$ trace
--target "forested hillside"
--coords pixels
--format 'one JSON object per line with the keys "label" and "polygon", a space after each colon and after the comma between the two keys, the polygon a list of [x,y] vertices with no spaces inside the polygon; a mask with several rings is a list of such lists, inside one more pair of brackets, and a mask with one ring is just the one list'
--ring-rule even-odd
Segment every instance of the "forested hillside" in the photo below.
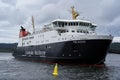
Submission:
{"label": "forested hillside", "polygon": [[119,43],[115,42],[117,43],[112,43],[110,46],[109,50],[108,51],[112,53],[116,53],[120,54],[120,43]]}
{"label": "forested hillside", "polygon": [[11,52],[17,47],[17,43],[0,43],[0,52]]}

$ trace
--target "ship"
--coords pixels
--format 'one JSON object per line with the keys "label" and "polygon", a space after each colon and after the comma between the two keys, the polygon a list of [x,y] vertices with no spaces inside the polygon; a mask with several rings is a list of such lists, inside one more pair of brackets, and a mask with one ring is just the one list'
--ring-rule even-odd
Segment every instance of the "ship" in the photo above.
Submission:
{"label": "ship", "polygon": [[72,19],[56,19],[52,21],[48,24],[43,25],[43,28],[39,30],[35,30],[33,15],[32,17],[33,31],[32,33],[28,32],[25,28],[21,26],[20,32],[19,35],[19,41],[16,49],[14,50],[13,55],[16,59],[30,60],[35,61],[47,62],[60,63],[66,63],[89,64],[103,64],[105,61],[107,53],[107,51],[112,41],[113,37],[112,35],[98,35],[95,30],[96,30],[97,24],[93,23],[90,21],[83,19],[78,19],[76,18],[80,15],[79,14],[74,8],[75,7],[71,7],[71,11]]}

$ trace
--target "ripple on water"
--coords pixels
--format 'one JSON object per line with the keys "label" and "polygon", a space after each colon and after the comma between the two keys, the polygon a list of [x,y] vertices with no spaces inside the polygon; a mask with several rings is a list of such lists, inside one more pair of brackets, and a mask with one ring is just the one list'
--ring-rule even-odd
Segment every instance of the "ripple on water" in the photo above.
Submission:
{"label": "ripple on water", "polygon": [[88,66],[83,66],[73,65],[75,66],[69,65],[58,65],[59,69],[59,76],[55,77],[52,74],[54,66],[54,64],[42,63],[36,62],[24,61],[15,59],[10,55],[12,54],[4,54],[2,53],[0,57],[0,80],[120,80],[120,63],[120,55],[112,54],[108,54],[107,58],[106,59],[106,63],[105,61],[106,66],[102,67]]}

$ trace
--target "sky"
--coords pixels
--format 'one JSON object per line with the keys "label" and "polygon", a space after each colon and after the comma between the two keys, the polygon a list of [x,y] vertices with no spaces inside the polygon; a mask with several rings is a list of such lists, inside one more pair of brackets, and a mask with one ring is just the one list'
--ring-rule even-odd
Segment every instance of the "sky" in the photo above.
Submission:
{"label": "sky", "polygon": [[79,19],[83,19],[88,20],[92,22],[97,24],[98,28],[97,26],[96,32],[99,34],[110,34],[116,37],[120,37],[120,0],[0,0],[0,43],[11,43],[18,42],[19,34],[19,30],[21,25],[25,27],[28,31],[32,31],[31,15],[32,16],[34,16],[35,23],[35,27],[37,28],[41,28],[44,24],[49,23],[54,20],[59,18],[62,19],[71,19],[70,7],[73,6],[74,6],[76,10],[80,13]]}

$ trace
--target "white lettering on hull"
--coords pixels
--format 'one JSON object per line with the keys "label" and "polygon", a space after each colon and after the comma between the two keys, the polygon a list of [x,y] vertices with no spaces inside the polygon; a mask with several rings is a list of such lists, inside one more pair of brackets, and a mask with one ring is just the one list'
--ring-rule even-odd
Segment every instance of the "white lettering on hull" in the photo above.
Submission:
{"label": "white lettering on hull", "polygon": [[25,54],[28,55],[34,55],[44,57],[46,56],[46,52],[44,51],[39,51],[41,50],[37,51],[36,50],[34,51],[26,51]]}

